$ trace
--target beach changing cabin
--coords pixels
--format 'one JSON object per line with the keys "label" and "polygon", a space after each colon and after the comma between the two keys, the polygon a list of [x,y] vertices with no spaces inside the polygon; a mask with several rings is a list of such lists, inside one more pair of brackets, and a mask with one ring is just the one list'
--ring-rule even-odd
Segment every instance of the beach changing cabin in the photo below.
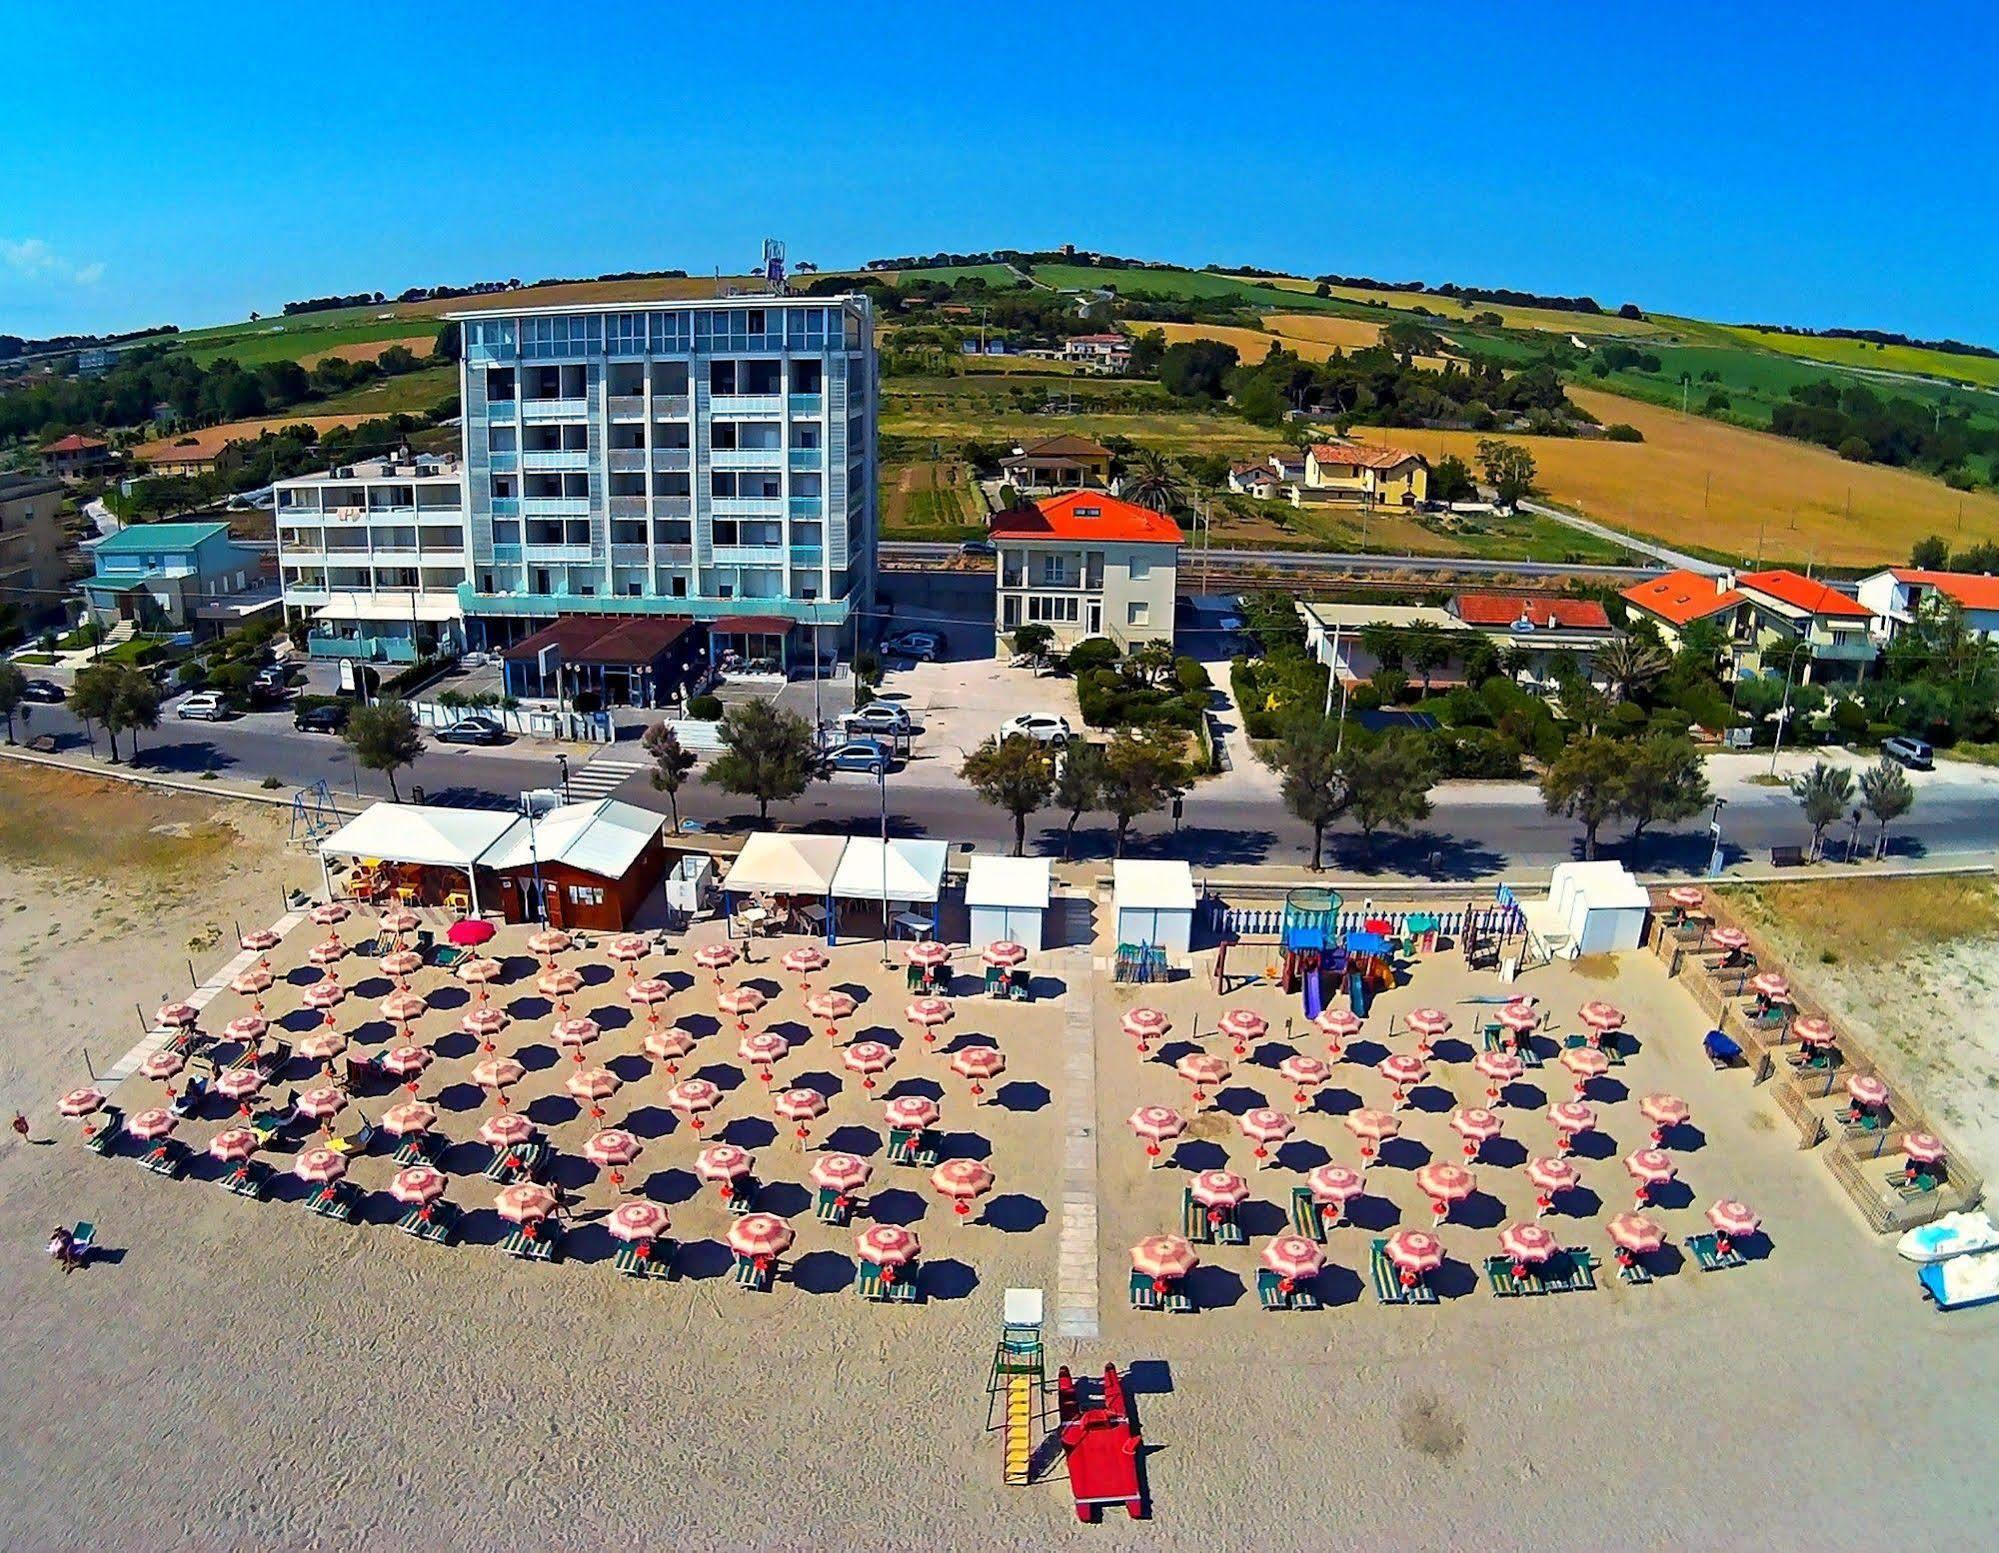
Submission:
{"label": "beach changing cabin", "polygon": [[1184,862],[1119,859],[1113,864],[1113,902],[1119,946],[1147,947],[1164,953],[1169,959],[1188,955],[1197,896],[1190,865]]}
{"label": "beach changing cabin", "polygon": [[1614,861],[1566,862],[1553,868],[1547,901],[1527,903],[1524,909],[1528,931],[1539,939],[1550,956],[1572,957],[1634,949],[1639,946],[1650,901],[1647,893],[1623,865]]}
{"label": "beach changing cabin", "polygon": [[1045,948],[1045,922],[1051,894],[1051,864],[1047,858],[1003,857],[978,855],[970,860],[964,896],[969,915],[969,939],[974,948],[998,941],[1013,941],[1034,952]]}

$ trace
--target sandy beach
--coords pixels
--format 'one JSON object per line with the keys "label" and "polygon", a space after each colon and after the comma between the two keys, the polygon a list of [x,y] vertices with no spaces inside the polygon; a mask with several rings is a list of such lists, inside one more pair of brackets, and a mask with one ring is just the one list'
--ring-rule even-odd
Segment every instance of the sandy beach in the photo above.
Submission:
{"label": "sandy beach", "polygon": [[[411,983],[432,1005],[414,1028],[438,1053],[418,1088],[441,1109],[453,1198],[472,1212],[463,1244],[439,1249],[394,1233],[383,1152],[354,1163],[369,1222],[346,1228],[305,1213],[294,1180],[261,1205],[222,1192],[205,1164],[177,1183],[84,1151],[52,1102],[137,1036],[132,1006],[186,989],[190,939],[202,978],[230,958],[232,932],[276,917],[281,884],[317,874],[275,813],[127,794],[66,794],[108,848],[128,835],[207,838],[143,890],[127,871],[90,873],[86,848],[33,855],[0,830],[0,944],[17,975],[0,1102],[27,1109],[45,1146],[0,1141],[0,1296],[11,1309],[0,1542],[43,1549],[324,1547],[419,1538],[435,1548],[574,1547],[666,1535],[703,1547],[870,1548],[911,1541],[988,1546],[1530,1548],[1557,1536],[1592,1548],[1727,1547],[1775,1537],[1816,1547],[1939,1546],[1999,1517],[1987,1467],[1998,1442],[1999,1308],[1942,1318],[1742,1075],[1707,1068],[1697,1010],[1649,955],[1532,970],[1520,983],[1567,1030],[1581,1002],[1606,998],[1626,1012],[1635,1052],[1595,1090],[1610,1154],[1578,1161],[1585,1189],[1547,1222],[1609,1260],[1603,1217],[1631,1205],[1622,1155],[1646,1141],[1636,1098],[1668,1089],[1690,1102],[1693,1127],[1673,1148],[1686,1193],[1653,1210],[1677,1244],[1716,1195],[1740,1196],[1763,1216],[1769,1254],[1729,1273],[1682,1270],[1630,1289],[1605,1265],[1595,1292],[1502,1301],[1462,1276],[1534,1202],[1517,1160],[1554,1143],[1540,1107],[1572,1084],[1552,1061],[1514,1092],[1476,1198],[1444,1228],[1447,1297],[1431,1308],[1383,1308],[1365,1287],[1368,1229],[1332,1231],[1324,1311],[1271,1314],[1257,1306],[1254,1259],[1309,1163],[1360,1161],[1339,1111],[1389,1100],[1372,1066],[1342,1062],[1272,1169],[1258,1170],[1232,1116],[1259,1102],[1293,1109],[1276,1061],[1325,1046],[1276,988],[1254,985],[1219,1001],[1202,978],[1118,988],[1086,950],[1036,956],[1037,1001],[1002,1005],[976,993],[976,951],[960,950],[953,1020],[938,1045],[991,1040],[1009,1064],[983,1107],[903,1023],[903,975],[870,944],[841,945],[816,985],[848,985],[866,998],[842,1033],[898,1043],[871,1101],[815,1028],[773,939],[724,976],[770,992],[752,1026],[803,1036],[775,1071],[833,1096],[813,1138],[872,1155],[874,1214],[923,1236],[925,1303],[881,1307],[853,1294],[852,1234],[816,1222],[803,1186],[808,1159],[776,1128],[685,942],[640,967],[675,986],[664,1014],[698,1036],[683,1069],[731,1086],[699,1140],[670,1113],[617,967],[576,952],[587,986],[571,1003],[605,1027],[586,1055],[626,1079],[604,1108],[645,1140],[626,1187],[669,1205],[683,1276],[667,1284],[619,1278],[599,1216],[618,1194],[579,1154],[596,1123],[569,1097],[522,930],[502,930],[509,1046],[531,1070],[514,1097],[555,1145],[576,1206],[565,1261],[532,1267],[503,1256],[475,1128],[492,1106],[468,1079],[478,1043],[452,1033],[474,991],[428,966]],[[1091,1057],[1100,1336],[1049,1342],[1049,1363],[1130,1368],[1154,1518],[1078,1526],[1061,1480],[1004,1488],[984,1392],[1003,1288],[1038,1285],[1056,1307],[1076,1043]],[[1411,1051],[1400,1016],[1433,1003],[1455,1019],[1362,1206],[1373,1233],[1431,1222],[1412,1165],[1460,1157],[1448,1110],[1480,1099],[1473,998],[1500,988],[1442,952],[1377,1004],[1362,1038]],[[1189,1104],[1168,1062],[1141,1062],[1118,1019],[1144,1001],[1174,1021],[1161,1052],[1241,1005],[1271,1022],[1165,1169],[1152,1170],[1124,1118],[1140,1103]],[[1127,1309],[1125,1249],[1142,1234],[1178,1229],[1186,1172],[1225,1161],[1250,1179],[1247,1247],[1204,1249],[1195,1316]],[[767,1296],[735,1288],[720,1243],[729,1215],[689,1168],[699,1144],[722,1137],[755,1149],[771,1207],[796,1227],[789,1277]],[[922,1173],[883,1161],[880,1096],[941,1094],[944,1153],[985,1158],[999,1178],[978,1222],[956,1226]],[[274,953],[269,1012],[297,1038],[316,928],[302,923]],[[374,1050],[387,976],[349,956],[339,1024]],[[64,1279],[41,1252],[49,1224],[94,1218],[108,1254]],[[248,1005],[224,993],[203,1014],[214,1030]],[[225,1123],[218,1110],[180,1132],[197,1147]],[[129,1112],[159,1089],[137,1080],[114,1099]]]}

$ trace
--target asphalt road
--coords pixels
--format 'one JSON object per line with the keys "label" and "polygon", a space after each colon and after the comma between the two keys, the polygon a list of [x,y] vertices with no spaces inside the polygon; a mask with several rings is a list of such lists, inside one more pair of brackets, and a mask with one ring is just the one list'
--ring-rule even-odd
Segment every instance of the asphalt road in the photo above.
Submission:
{"label": "asphalt road", "polygon": [[[1529,788],[1457,784],[1437,790],[1432,822],[1412,836],[1382,835],[1370,852],[1347,826],[1329,832],[1327,862],[1340,869],[1467,880],[1552,866],[1581,854],[1575,825],[1547,815]],[[141,735],[141,763],[149,769],[196,777],[205,771],[251,783],[273,776],[287,790],[322,780],[347,799],[390,796],[384,777],[357,769],[342,740],[295,732],[283,713],[252,714],[217,724],[175,720],[170,711],[157,731]],[[1134,826],[1131,854],[1181,857],[1205,867],[1309,861],[1310,834],[1268,799],[1196,791],[1178,828],[1163,814]],[[561,771],[552,753],[521,740],[499,749],[456,748],[430,742],[413,770],[397,774],[403,798],[420,786],[428,802],[510,807],[524,788],[557,786]],[[1009,817],[970,797],[947,758],[920,756],[888,780],[888,821],[891,834],[934,836],[990,849],[1012,846]],[[1999,807],[1991,788],[1939,773],[1920,788],[1917,807],[1891,834],[1892,855],[1908,859],[1989,852],[1999,846]],[[1724,817],[1728,861],[1767,860],[1768,848],[1809,839],[1794,802],[1784,790],[1735,785]],[[869,833],[880,824],[881,791],[864,775],[844,773],[770,812],[777,821],[830,831]],[[1697,871],[1706,865],[1708,842],[1705,823],[1648,834],[1636,845],[1607,832],[1604,849],[1642,871]],[[755,807],[698,779],[681,797],[681,817],[732,830],[756,823]],[[28,733],[54,733],[64,753],[86,749],[85,732],[65,708],[35,707]],[[1100,816],[1086,816],[1074,839],[1077,858],[1108,858],[1114,837]],[[663,813],[669,808],[640,769],[620,783],[617,796]],[[1062,821],[1043,815],[1029,825],[1029,847],[1060,856]],[[625,741],[598,758],[643,763],[636,741]],[[1849,831],[1842,825],[1829,836],[1829,853],[1842,855]]]}

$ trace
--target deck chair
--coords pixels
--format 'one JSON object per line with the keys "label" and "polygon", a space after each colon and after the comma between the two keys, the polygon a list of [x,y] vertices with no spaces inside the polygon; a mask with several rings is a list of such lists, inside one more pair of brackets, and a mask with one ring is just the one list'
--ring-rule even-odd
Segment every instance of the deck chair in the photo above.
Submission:
{"label": "deck chair", "polygon": [[1743,1060],[1742,1048],[1736,1041],[1718,1028],[1709,1031],[1703,1039],[1703,1052],[1716,1070],[1724,1069]]}
{"label": "deck chair", "polygon": [[207,1098],[210,1088],[210,1079],[199,1076],[188,1076],[179,1092],[174,1096],[169,1105],[169,1110],[176,1118],[186,1119],[197,1114]]}
{"label": "deck chair", "polygon": [[1523,1037],[1517,1043],[1514,1048],[1525,1069],[1539,1069],[1544,1066],[1545,1057],[1532,1037]]}
{"label": "deck chair", "polygon": [[178,1179],[185,1171],[188,1151],[186,1145],[177,1139],[169,1137],[156,1141],[141,1158],[142,1166],[153,1173],[172,1179]]}
{"label": "deck chair", "polygon": [[1163,1308],[1163,1298],[1149,1276],[1135,1270],[1130,1274],[1129,1288],[1130,1306],[1136,1310],[1159,1310]]}
{"label": "deck chair", "polygon": [[1315,1200],[1309,1187],[1297,1186],[1292,1189],[1290,1210],[1293,1232],[1322,1244],[1326,1241],[1324,1207]]}
{"label": "deck chair", "polygon": [[341,1223],[352,1224],[356,1221],[357,1206],[355,1190],[350,1182],[339,1180],[313,1190],[306,1200],[306,1207],[316,1215]]}
{"label": "deck chair", "polygon": [[816,1208],[817,1216],[820,1221],[836,1227],[846,1227],[851,1221],[854,1205],[852,1197],[841,1194],[829,1188],[819,1188],[817,1195]]}
{"label": "deck chair", "polygon": [[354,1132],[332,1137],[327,1146],[337,1153],[352,1158],[366,1153],[375,1135],[374,1125],[365,1123]]}
{"label": "deck chair", "polygon": [[898,1128],[891,1131],[887,1158],[892,1164],[920,1166],[926,1168],[934,1167],[939,1161],[940,1155],[935,1135],[928,1129],[915,1130]]}
{"label": "deck chair", "polygon": [[517,1226],[500,1242],[500,1249],[510,1256],[525,1260],[552,1263],[557,1259],[562,1236],[561,1227],[546,1218]]}
{"label": "deck chair", "polygon": [[1371,1280],[1377,1300],[1382,1303],[1397,1304],[1410,1302],[1413,1292],[1402,1285],[1397,1272],[1385,1255],[1386,1238],[1375,1238],[1371,1244]]}
{"label": "deck chair", "polygon": [[436,1134],[426,1131],[402,1135],[392,1157],[398,1166],[434,1166],[442,1150],[442,1141]]}
{"label": "deck chair", "polygon": [[1623,1032],[1614,1030],[1604,1032],[1600,1040],[1600,1049],[1604,1051],[1612,1066],[1624,1066],[1628,1057],[1624,1047]]}
{"label": "deck chair", "polygon": [[1912,1176],[1902,1169],[1897,1169],[1887,1173],[1887,1182],[1904,1198],[1913,1198],[1935,1192],[1941,1183],[1941,1174],[1927,1170],[1919,1170]]}
{"label": "deck chair", "polygon": [[1167,1279],[1168,1287],[1163,1297],[1163,1307],[1167,1312],[1179,1314],[1191,1313],[1196,1309],[1193,1299],[1186,1289],[1184,1278]]}
{"label": "deck chair", "polygon": [[539,1173],[545,1168],[548,1156],[548,1146],[536,1139],[512,1148],[495,1150],[484,1172],[488,1178],[504,1185],[539,1179]]}
{"label": "deck chair", "polygon": [[1196,1202],[1190,1187],[1183,1189],[1182,1218],[1182,1235],[1193,1244],[1212,1244],[1215,1239],[1215,1229],[1204,1206]]}
{"label": "deck chair", "polygon": [[234,1194],[258,1201],[264,1200],[268,1194],[270,1176],[269,1167],[262,1161],[251,1159],[243,1162],[231,1170],[220,1179],[224,1189]]}
{"label": "deck chair", "polygon": [[124,1113],[118,1107],[106,1106],[101,1113],[101,1122],[91,1134],[83,1140],[86,1148],[100,1157],[110,1157],[115,1144],[123,1132]]}
{"label": "deck chair", "polygon": [[1628,1254],[1619,1260],[1618,1276],[1621,1281],[1634,1285],[1644,1285],[1654,1281],[1654,1276],[1650,1269],[1634,1254]]}
{"label": "deck chair", "polygon": [[1008,1000],[1027,1002],[1032,1001],[1031,980],[1025,968],[1015,968],[1009,973],[1006,984]]}
{"label": "deck chair", "polygon": [[1687,1237],[1684,1243],[1702,1271],[1724,1270],[1744,1265],[1745,1260],[1738,1251],[1732,1249],[1725,1255],[1719,1250],[1719,1236],[1712,1232]]}
{"label": "deck chair", "polygon": [[614,1256],[614,1267],[621,1274],[642,1279],[655,1278],[671,1278],[675,1242],[663,1236],[649,1241],[622,1243]]}
{"label": "deck chair", "polygon": [[1215,1227],[1215,1237],[1223,1245],[1239,1246],[1247,1243],[1247,1234],[1239,1222],[1234,1208],[1224,1208]]}
{"label": "deck chair", "polygon": [[1002,997],[1006,994],[1006,978],[1002,968],[995,966],[987,966],[984,971],[984,990],[987,996]]}
{"label": "deck chair", "polygon": [[297,1119],[294,1094],[288,1094],[278,1103],[251,1116],[248,1125],[258,1138],[260,1146],[268,1147]]}
{"label": "deck chair", "polygon": [[404,1233],[425,1242],[440,1245],[448,1244],[457,1231],[461,1216],[459,1208],[447,1199],[440,1198],[427,1205],[413,1205],[407,1208],[397,1221],[396,1227]]}
{"label": "deck chair", "polygon": [[760,1267],[758,1259],[737,1253],[734,1258],[734,1283],[739,1287],[758,1292],[769,1292],[774,1284],[776,1269],[775,1259],[770,1259]]}
{"label": "deck chair", "polygon": [[264,1081],[269,1083],[282,1072],[291,1060],[292,1048],[289,1042],[277,1041],[269,1051],[260,1051],[254,1059],[253,1065]]}
{"label": "deck chair", "polygon": [[732,1215],[741,1216],[752,1211],[760,1189],[759,1184],[751,1174],[745,1174],[731,1182],[730,1194],[725,1205]]}
{"label": "deck chair", "polygon": [[90,1221],[78,1221],[71,1234],[70,1249],[76,1265],[81,1266],[86,1264],[95,1247],[96,1232],[94,1222]]}
{"label": "deck chair", "polygon": [[1511,1258],[1503,1255],[1496,1255],[1485,1258],[1485,1268],[1491,1293],[1499,1297],[1513,1297],[1542,1292],[1541,1288],[1513,1276]]}
{"label": "deck chair", "polygon": [[465,948],[447,943],[438,947],[431,962],[439,968],[448,970],[453,967],[469,953]]}
{"label": "deck chair", "polygon": [[1594,1290],[1597,1286],[1595,1277],[1596,1259],[1585,1247],[1576,1246],[1562,1249],[1545,1264],[1545,1280],[1550,1292],[1581,1292]]}
{"label": "deck chair", "polygon": [[1288,1310],[1292,1307],[1290,1299],[1282,1287],[1282,1280],[1278,1274],[1266,1268],[1258,1270],[1257,1287],[1260,1303],[1264,1309],[1274,1311]]}
{"label": "deck chair", "polygon": [[923,967],[911,963],[906,969],[906,990],[913,994],[924,990],[926,981],[926,973]]}

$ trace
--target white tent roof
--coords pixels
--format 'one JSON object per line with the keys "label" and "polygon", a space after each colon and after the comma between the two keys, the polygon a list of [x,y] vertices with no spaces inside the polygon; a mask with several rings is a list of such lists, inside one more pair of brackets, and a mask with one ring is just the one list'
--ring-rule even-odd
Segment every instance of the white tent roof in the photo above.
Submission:
{"label": "white tent roof", "polygon": [[1049,904],[1051,863],[1047,858],[1023,858],[976,855],[970,860],[965,897],[967,907],[992,907],[1045,910]]}
{"label": "white tent roof", "polygon": [[854,838],[849,841],[833,878],[831,893],[839,898],[934,903],[939,898],[949,845],[943,841],[894,839],[888,842],[886,856],[878,838]]}
{"label": "white tent roof", "polygon": [[841,836],[751,834],[722,881],[723,890],[742,893],[763,892],[822,896],[828,893],[849,841]]}
{"label": "white tent roof", "polygon": [[1117,909],[1193,910],[1197,899],[1190,865],[1184,862],[1118,859],[1113,864],[1114,904]]}
{"label": "white tent roof", "polygon": [[319,844],[322,855],[373,858],[405,863],[462,868],[488,862],[487,856],[512,828],[523,823],[518,815],[502,811],[378,802],[326,838]]}
{"label": "white tent roof", "polygon": [[325,621],[407,621],[442,622],[459,620],[463,616],[455,597],[429,593],[376,596],[352,593],[338,593],[316,611],[313,618]]}
{"label": "white tent roof", "polygon": [[661,816],[613,798],[557,807],[538,819],[531,830],[524,818],[486,860],[488,866],[501,869],[525,868],[539,862],[559,862],[605,878],[621,878],[662,828]]}

